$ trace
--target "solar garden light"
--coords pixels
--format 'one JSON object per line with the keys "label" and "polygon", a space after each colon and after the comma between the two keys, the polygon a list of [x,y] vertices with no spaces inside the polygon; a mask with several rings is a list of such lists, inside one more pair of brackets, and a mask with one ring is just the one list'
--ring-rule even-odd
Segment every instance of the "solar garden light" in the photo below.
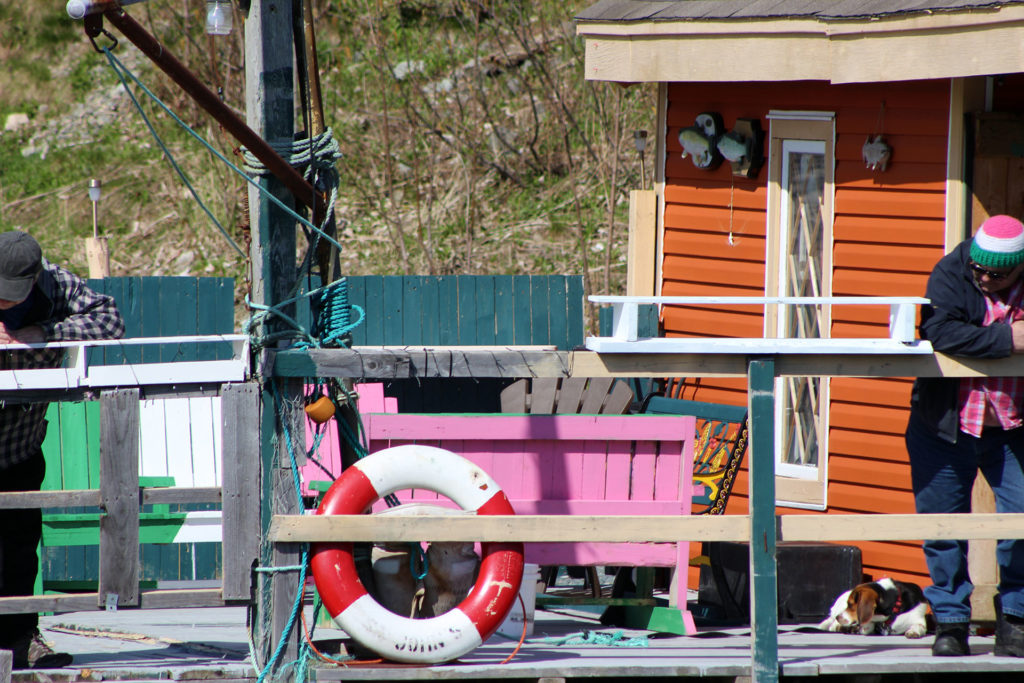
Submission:
{"label": "solar garden light", "polygon": [[89,198],[92,203],[93,237],[86,237],[86,254],[89,267],[89,274],[91,278],[103,278],[109,276],[109,246],[105,237],[98,236],[98,202],[101,197],[101,181],[97,179],[90,179],[88,187]]}

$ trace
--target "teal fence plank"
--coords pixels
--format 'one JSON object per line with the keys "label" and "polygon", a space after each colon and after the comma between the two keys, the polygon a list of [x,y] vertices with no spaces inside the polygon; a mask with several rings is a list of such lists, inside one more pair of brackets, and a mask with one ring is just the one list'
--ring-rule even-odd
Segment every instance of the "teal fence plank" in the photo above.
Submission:
{"label": "teal fence plank", "polygon": [[[234,282],[232,278],[196,277],[196,334],[202,335],[225,334],[235,332],[234,317]],[[222,344],[206,344],[198,345],[197,360],[223,360],[231,358],[232,351],[230,343],[226,342]]]}
{"label": "teal fence plank", "polygon": [[566,305],[568,330],[566,351],[584,343],[585,334],[584,327],[584,302],[583,279],[578,276],[568,276],[567,281],[567,301]]}
{"label": "teal fence plank", "polygon": [[441,314],[439,291],[440,278],[435,276],[425,276],[420,279],[421,294],[420,299],[421,310],[420,317],[422,329],[421,334],[421,340],[424,345],[439,345],[441,336],[442,312]]}
{"label": "teal fence plank", "polygon": [[[166,282],[165,276],[141,279],[141,324],[143,332],[142,336],[158,336],[162,334],[163,313],[160,306],[160,293]],[[141,348],[143,362],[157,362],[162,360],[163,346],[148,345]]]}
{"label": "teal fence plank", "polygon": [[366,294],[366,344],[371,346],[384,344],[384,279],[380,276],[367,281]]}
{"label": "teal fence plank", "polygon": [[383,304],[382,308],[383,318],[383,345],[389,345],[402,344],[405,338],[403,334],[402,299],[405,282],[403,276],[384,276],[383,281]]}
{"label": "teal fence plank", "polygon": [[422,298],[421,291],[422,279],[418,276],[403,276],[403,289],[401,297],[402,304],[400,313],[402,318],[402,339],[416,339],[415,344],[423,344],[424,333],[430,322],[422,319]]}
{"label": "teal fence plank", "polygon": [[477,276],[456,276],[458,292],[458,338],[457,345],[468,345],[477,343],[476,290]]}
{"label": "teal fence plank", "polygon": [[445,346],[459,345],[458,289],[456,276],[441,278],[439,285],[439,308],[442,313],[439,319],[439,344]]}
{"label": "teal fence plank", "polygon": [[548,343],[550,339],[549,314],[549,308],[550,301],[548,296],[549,286],[549,278],[543,277],[531,276],[530,280],[531,324],[531,339],[528,343],[532,345]]}
{"label": "teal fence plank", "polygon": [[[369,326],[372,324],[368,317],[369,311],[367,307],[367,287],[369,283],[368,278],[362,277],[347,277],[350,304],[357,305],[364,310],[364,315],[362,323],[352,330],[352,344],[359,346],[368,345],[367,339]],[[374,316],[373,322],[379,321],[379,316]]]}
{"label": "teal fence plank", "polygon": [[530,287],[531,287],[531,276],[517,274],[514,278],[513,288],[514,322],[514,332],[512,344],[519,345],[529,345],[534,343],[531,308],[532,302]]}
{"label": "teal fence plank", "polygon": [[548,318],[550,343],[556,344],[560,348],[564,349],[569,347],[568,333],[566,277],[553,277],[548,279]]}
{"label": "teal fence plank", "polygon": [[495,343],[501,345],[511,344],[514,337],[514,277],[509,275],[494,276],[495,338]]}
{"label": "teal fence plank", "polygon": [[476,288],[476,305],[475,312],[476,344],[492,346],[496,344],[496,336],[495,325],[500,313],[496,310],[495,301],[495,282],[493,276],[479,276],[475,278]]}

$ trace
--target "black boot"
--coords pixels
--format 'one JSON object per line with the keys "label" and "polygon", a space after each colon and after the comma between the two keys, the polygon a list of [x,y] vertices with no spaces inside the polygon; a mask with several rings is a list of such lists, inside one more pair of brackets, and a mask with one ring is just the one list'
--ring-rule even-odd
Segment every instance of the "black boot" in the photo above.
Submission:
{"label": "black boot", "polygon": [[1003,614],[1001,596],[997,594],[994,598],[994,603],[997,620],[993,655],[1000,656],[1024,657],[1024,618]]}
{"label": "black boot", "polygon": [[968,643],[969,626],[968,622],[940,623],[936,626],[936,636],[932,646],[932,655],[937,656],[962,656],[971,655]]}

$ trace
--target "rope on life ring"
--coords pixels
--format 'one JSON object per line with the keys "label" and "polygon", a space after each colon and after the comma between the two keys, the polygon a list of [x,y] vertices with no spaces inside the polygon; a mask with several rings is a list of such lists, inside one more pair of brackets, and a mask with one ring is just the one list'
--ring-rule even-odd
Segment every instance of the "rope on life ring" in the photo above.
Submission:
{"label": "rope on life ring", "polygon": [[[386,659],[406,663],[435,663],[453,660],[475,649],[496,631],[510,611],[519,592],[524,564],[522,543],[482,543],[482,561],[477,580],[466,599],[446,613],[429,619],[410,619],[388,611],[370,596],[357,576],[352,543],[317,543],[312,546],[311,568],[322,602],[337,624],[355,640]],[[403,445],[382,450],[361,459],[342,473],[325,495],[315,514],[362,514],[376,500],[395,491],[413,488],[430,490],[450,498],[464,510],[473,510],[479,515],[515,515],[506,495],[492,478],[473,463],[449,451],[425,445]]]}

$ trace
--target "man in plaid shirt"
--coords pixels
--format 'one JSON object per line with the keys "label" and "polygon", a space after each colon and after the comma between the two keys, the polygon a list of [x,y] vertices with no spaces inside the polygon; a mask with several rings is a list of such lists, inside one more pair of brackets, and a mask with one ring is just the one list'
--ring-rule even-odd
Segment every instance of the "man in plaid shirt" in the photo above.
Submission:
{"label": "man in plaid shirt", "polygon": [[[997,512],[1024,513],[1024,377],[976,377],[968,378],[917,378],[911,395],[911,413],[906,436],[917,513],[969,513],[973,485],[979,469],[995,493]],[[964,241],[939,261],[931,273],[926,292],[931,304],[922,308],[920,331],[937,352],[976,358],[1001,358],[1024,352],[1024,224],[1015,218],[999,214],[986,220],[973,238]],[[960,540],[925,540],[924,551],[933,585],[924,588],[938,624],[932,654],[940,656],[970,655],[968,642],[973,585],[968,574],[966,541]],[[1024,540],[1007,539],[998,542],[996,557],[1001,572],[995,603],[997,621],[994,655],[1024,657]]]}
{"label": "man in plaid shirt", "polygon": [[[80,277],[43,259],[37,241],[25,232],[12,231],[0,234],[0,344],[30,344],[43,342],[119,338],[124,335],[124,324],[112,298],[92,291]],[[0,403],[0,491],[38,491],[46,471],[41,447],[46,431],[46,403]],[[32,595],[39,562],[36,552],[41,536],[42,516],[39,509],[0,510],[0,596]],[[53,652],[38,632],[38,614],[0,614],[0,647],[14,652],[14,668],[54,668],[70,665],[71,654]],[[19,350],[0,350],[0,370],[9,370],[60,367],[64,354],[63,349],[23,349]]]}

